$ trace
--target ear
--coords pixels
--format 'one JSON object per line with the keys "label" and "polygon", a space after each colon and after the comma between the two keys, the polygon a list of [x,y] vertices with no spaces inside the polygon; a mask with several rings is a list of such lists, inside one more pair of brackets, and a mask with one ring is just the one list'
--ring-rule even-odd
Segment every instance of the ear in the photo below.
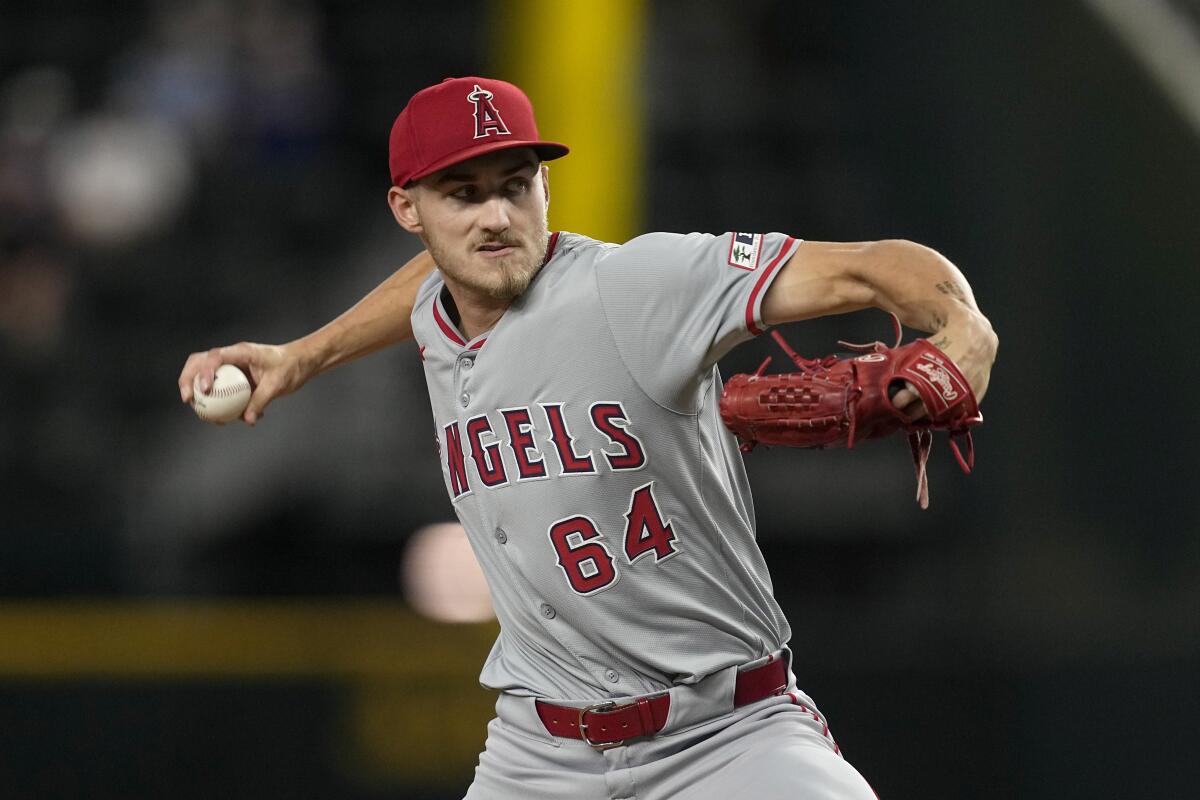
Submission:
{"label": "ear", "polygon": [[418,210],[415,201],[415,195],[416,187],[409,189],[392,186],[388,193],[388,204],[398,224],[410,233],[420,235],[423,231]]}
{"label": "ear", "polygon": [[540,168],[540,176],[547,207],[549,206],[550,196],[548,172],[549,174],[549,166],[543,163]]}

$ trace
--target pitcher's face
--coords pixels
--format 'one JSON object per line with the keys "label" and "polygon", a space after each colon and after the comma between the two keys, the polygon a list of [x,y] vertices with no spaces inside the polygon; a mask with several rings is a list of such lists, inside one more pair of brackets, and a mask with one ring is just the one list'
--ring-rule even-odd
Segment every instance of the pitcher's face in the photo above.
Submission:
{"label": "pitcher's face", "polygon": [[517,148],[490,153],[451,166],[430,175],[404,190],[393,189],[388,199],[401,226],[420,235],[448,283],[499,301],[510,301],[523,293],[543,263],[548,242],[548,177],[532,148]]}

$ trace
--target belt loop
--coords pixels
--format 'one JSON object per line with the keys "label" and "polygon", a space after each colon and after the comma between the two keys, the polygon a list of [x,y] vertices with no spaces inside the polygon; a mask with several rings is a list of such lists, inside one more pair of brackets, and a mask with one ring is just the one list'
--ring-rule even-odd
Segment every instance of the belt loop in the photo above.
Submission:
{"label": "belt loop", "polygon": [[654,721],[649,700],[643,697],[636,700],[637,708],[643,731],[649,733],[657,730]]}

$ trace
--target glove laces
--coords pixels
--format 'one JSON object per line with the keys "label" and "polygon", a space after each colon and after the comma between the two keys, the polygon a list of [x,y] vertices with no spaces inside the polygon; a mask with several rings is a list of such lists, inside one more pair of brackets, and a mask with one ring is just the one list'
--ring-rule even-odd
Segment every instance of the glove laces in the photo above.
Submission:
{"label": "glove laces", "polygon": [[[922,509],[927,509],[929,504],[927,464],[934,437],[931,429],[923,427],[909,430],[908,440],[917,480],[916,500]],[[772,337],[799,370],[808,376],[827,369],[839,361],[838,356],[830,355],[820,358],[806,358],[795,352],[777,330],[772,330]],[[962,429],[949,431],[949,444],[959,466],[965,474],[970,474],[974,466],[974,447],[970,429]],[[856,343],[839,340],[838,344],[851,351],[864,353],[881,352],[900,347],[903,337],[902,325],[896,314],[888,312],[892,322],[896,342],[890,348],[882,342]],[[855,403],[861,396],[862,390],[857,384],[857,370],[855,369],[855,389],[847,401],[850,410],[847,449],[853,448],[855,442],[857,414],[853,412]],[[771,361],[771,357],[767,357],[754,374],[761,375]],[[958,442],[963,439],[963,448]]]}

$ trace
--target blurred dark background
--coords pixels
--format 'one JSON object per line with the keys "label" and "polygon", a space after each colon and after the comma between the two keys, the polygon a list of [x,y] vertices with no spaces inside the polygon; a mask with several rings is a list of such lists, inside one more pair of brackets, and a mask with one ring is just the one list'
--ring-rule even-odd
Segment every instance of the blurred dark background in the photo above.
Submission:
{"label": "blurred dark background", "polygon": [[[204,426],[178,401],[175,380],[188,352],[240,340],[289,341],[335,317],[416,251],[386,210],[386,133],[411,93],[448,75],[489,73],[536,85],[545,75],[528,71],[551,36],[592,36],[634,75],[629,114],[591,119],[592,139],[571,139],[551,97],[535,95],[543,134],[570,142],[578,164],[618,126],[638,133],[628,164],[599,164],[639,197],[623,211],[626,230],[776,230],[819,240],[911,239],[937,248],[962,268],[1002,339],[972,477],[961,476],[942,444],[933,451],[930,511],[916,508],[908,450],[899,439],[844,452],[757,451],[748,457],[764,551],[793,626],[799,683],[820,702],[844,751],[883,797],[1073,798],[1194,796],[1200,708],[1200,550],[1191,345],[1200,256],[1200,11],[1193,0],[1056,0],[1052,2],[591,2],[557,14],[554,3],[48,2],[0,5],[0,698],[0,793],[7,797],[459,797],[469,781],[491,702],[474,684],[494,623],[431,621],[403,578],[418,529],[452,519],[430,435],[431,418],[414,346],[404,345],[328,374],[273,407],[258,428]],[[784,333],[803,354],[889,335],[884,314],[866,313],[790,326]],[[589,15],[635,18],[637,36],[607,38],[578,26]],[[724,371],[750,371],[775,346],[766,338],[732,353]],[[550,223],[588,233],[586,215],[557,195]],[[465,722],[441,729],[451,703]]]}

